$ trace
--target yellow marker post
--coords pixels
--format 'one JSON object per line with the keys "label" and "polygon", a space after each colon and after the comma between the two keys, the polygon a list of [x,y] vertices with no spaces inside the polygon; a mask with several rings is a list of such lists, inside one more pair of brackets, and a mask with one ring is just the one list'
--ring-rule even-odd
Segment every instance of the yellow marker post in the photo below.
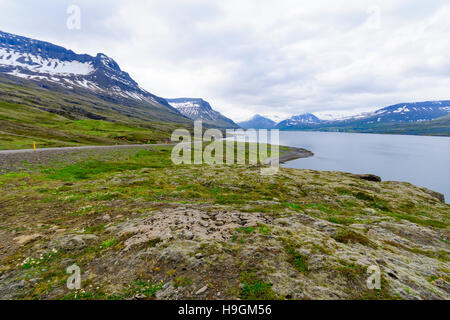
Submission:
{"label": "yellow marker post", "polygon": [[36,144],[37,143],[33,142],[33,150],[36,151]]}

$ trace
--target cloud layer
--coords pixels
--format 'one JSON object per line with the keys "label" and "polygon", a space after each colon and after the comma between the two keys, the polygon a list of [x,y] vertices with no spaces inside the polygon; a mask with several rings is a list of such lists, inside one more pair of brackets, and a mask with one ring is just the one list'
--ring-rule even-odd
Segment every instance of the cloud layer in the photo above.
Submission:
{"label": "cloud layer", "polygon": [[[50,0],[37,2],[33,0],[0,0],[0,30],[54,42],[82,53],[103,52],[116,60],[143,87],[151,92],[164,97],[203,97],[224,114],[236,120],[243,120],[256,113],[284,117],[305,112],[340,115],[350,114],[400,102],[450,98],[450,42],[448,38],[450,31],[450,6],[447,1],[400,0],[386,1],[344,0],[339,1],[323,0],[308,1],[290,0],[264,1],[242,1],[178,0],[166,1],[74,0],[70,1]],[[67,7],[72,4],[81,6],[81,30],[66,29]]]}

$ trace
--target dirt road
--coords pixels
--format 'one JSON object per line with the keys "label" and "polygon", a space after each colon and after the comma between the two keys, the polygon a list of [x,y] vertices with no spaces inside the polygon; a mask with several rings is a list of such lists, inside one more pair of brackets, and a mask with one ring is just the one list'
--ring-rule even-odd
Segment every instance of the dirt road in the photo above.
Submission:
{"label": "dirt road", "polygon": [[88,159],[93,157],[98,158],[106,157],[113,152],[122,149],[141,149],[150,148],[153,146],[163,146],[166,144],[151,144],[149,145],[126,145],[104,146],[86,146],[74,147],[52,148],[37,149],[35,152],[33,149],[11,150],[4,150],[0,151],[0,174],[12,171],[20,171],[29,169],[33,165],[50,165],[53,163],[61,162],[74,163],[84,159]]}

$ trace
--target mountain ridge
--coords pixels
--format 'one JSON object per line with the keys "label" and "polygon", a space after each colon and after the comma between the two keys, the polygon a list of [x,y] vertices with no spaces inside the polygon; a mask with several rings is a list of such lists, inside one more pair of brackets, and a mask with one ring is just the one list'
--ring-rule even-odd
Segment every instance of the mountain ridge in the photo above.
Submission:
{"label": "mountain ridge", "polygon": [[268,118],[258,114],[256,114],[250,119],[246,121],[240,122],[238,122],[238,125],[245,129],[270,129],[274,128],[277,123],[274,121]]}
{"label": "mountain ridge", "polygon": [[[270,127],[261,125],[252,119],[239,123],[243,128],[268,129],[274,128],[282,130],[301,130],[324,131],[376,133],[416,134],[425,135],[437,135],[450,136],[450,101],[448,100],[437,100],[432,101],[401,103],[381,108],[372,112],[363,113],[339,119],[329,120],[321,119],[311,113],[306,113],[293,116],[277,123]],[[261,117],[257,115],[254,117]]]}
{"label": "mountain ridge", "polygon": [[94,56],[83,54],[77,54],[72,51],[50,43],[11,34],[0,31],[0,149],[12,149],[29,148],[35,141],[39,147],[52,147],[86,145],[132,144],[163,142],[168,140],[172,131],[178,128],[191,128],[194,122],[180,113],[163,99],[144,90],[112,59],[101,53]]}
{"label": "mountain ridge", "polygon": [[68,89],[82,88],[90,90],[99,94],[108,94],[115,97],[119,100],[130,99],[156,104],[161,104],[170,109],[172,108],[165,100],[144,90],[131,78],[129,74],[121,69],[117,62],[103,53],[99,53],[95,56],[84,54],[78,54],[69,49],[47,42],[29,38],[0,31],[0,72],[30,80],[44,81],[57,84]]}
{"label": "mountain ridge", "polygon": [[185,116],[193,120],[203,120],[206,124],[213,125],[220,128],[228,128],[230,129],[239,127],[234,121],[226,117],[219,112],[215,110],[211,107],[210,103],[201,98],[171,98],[173,99],[166,98],[167,102]]}
{"label": "mountain ridge", "polygon": [[314,124],[318,124],[325,120],[321,120],[313,114],[311,113],[304,113],[290,118],[280,122],[276,125],[276,128],[281,128],[286,126],[286,127],[302,125],[306,124],[310,125]]}

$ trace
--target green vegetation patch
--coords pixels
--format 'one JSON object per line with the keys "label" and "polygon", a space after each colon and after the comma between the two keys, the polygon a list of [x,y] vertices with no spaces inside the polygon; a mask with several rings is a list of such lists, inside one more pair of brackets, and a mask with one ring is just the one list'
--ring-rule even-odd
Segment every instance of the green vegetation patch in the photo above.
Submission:
{"label": "green vegetation patch", "polygon": [[351,230],[347,229],[339,229],[333,237],[336,241],[346,244],[352,244],[357,243],[374,248],[376,248],[376,245],[365,236],[361,234]]}
{"label": "green vegetation patch", "polygon": [[288,260],[297,270],[298,271],[302,273],[307,273],[308,271],[308,257],[305,255],[300,253],[295,249],[297,249],[297,245],[292,240],[285,238],[282,239],[282,240],[284,244],[284,249],[286,253],[287,253],[289,258]]}
{"label": "green vegetation patch", "polygon": [[268,282],[265,282],[261,279],[253,272],[242,272],[240,279],[242,284],[240,289],[239,298],[245,300],[274,300],[279,299],[275,293],[272,289],[272,284]]}

